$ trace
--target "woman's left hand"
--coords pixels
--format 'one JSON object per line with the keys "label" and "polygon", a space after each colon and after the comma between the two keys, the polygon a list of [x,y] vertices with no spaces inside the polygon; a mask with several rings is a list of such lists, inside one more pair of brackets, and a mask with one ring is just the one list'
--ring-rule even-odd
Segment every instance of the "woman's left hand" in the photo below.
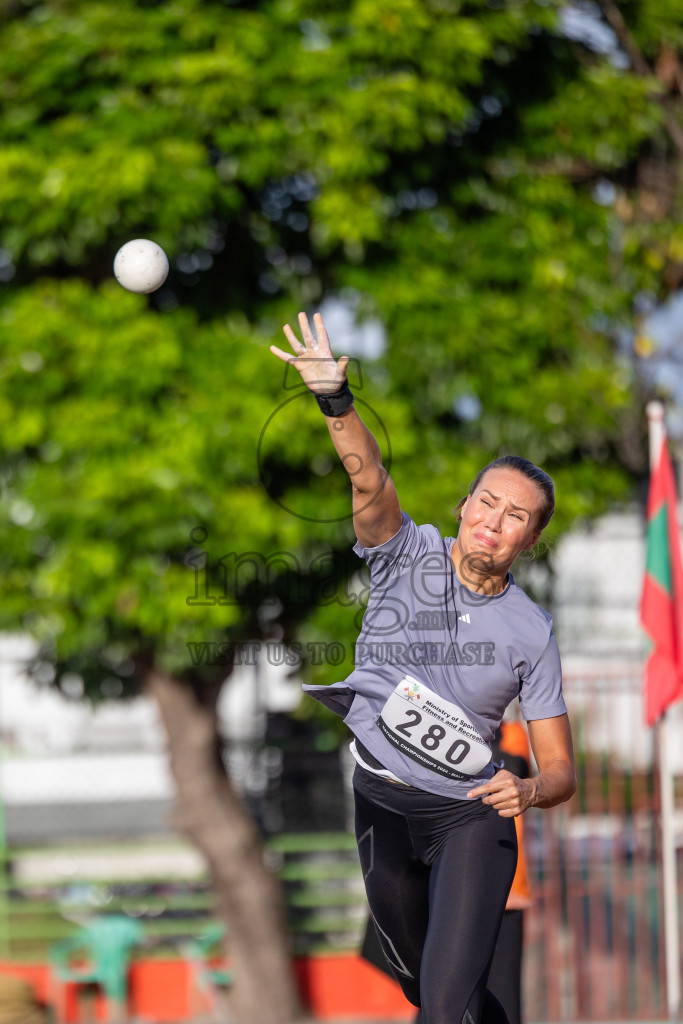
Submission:
{"label": "woman's left hand", "polygon": [[524,812],[533,803],[534,787],[534,779],[522,779],[503,769],[495,774],[488,782],[468,792],[466,797],[471,798],[481,797],[484,804],[491,805],[502,817],[514,817]]}
{"label": "woman's left hand", "polygon": [[528,727],[531,746],[540,773],[532,779],[521,779],[503,769],[485,784],[469,791],[467,796],[471,798],[482,797],[482,802],[493,806],[502,817],[515,817],[532,805],[544,808],[552,807],[569,799],[577,789],[570,724],[566,713],[553,718],[528,721]]}

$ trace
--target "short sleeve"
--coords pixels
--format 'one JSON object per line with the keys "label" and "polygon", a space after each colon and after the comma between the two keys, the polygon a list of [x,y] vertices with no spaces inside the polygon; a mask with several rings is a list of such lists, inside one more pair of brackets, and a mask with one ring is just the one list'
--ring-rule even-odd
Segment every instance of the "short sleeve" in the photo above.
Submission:
{"label": "short sleeve", "polygon": [[390,577],[408,571],[431,551],[444,549],[441,536],[435,526],[427,525],[418,527],[407,513],[402,512],[403,522],[396,534],[382,544],[374,547],[364,547],[358,540],[353,548],[354,552],[367,562],[373,582],[385,581]]}
{"label": "short sleeve", "polygon": [[551,632],[547,643],[536,663],[522,681],[519,697],[520,706],[524,720],[529,721],[557,717],[566,713],[566,706],[562,694],[562,672],[559,652],[554,633]]}

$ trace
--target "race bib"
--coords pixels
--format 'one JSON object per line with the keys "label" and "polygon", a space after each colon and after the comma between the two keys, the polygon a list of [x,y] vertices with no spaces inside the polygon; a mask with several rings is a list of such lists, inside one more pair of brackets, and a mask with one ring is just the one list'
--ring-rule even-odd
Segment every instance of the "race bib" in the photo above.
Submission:
{"label": "race bib", "polygon": [[422,683],[407,674],[396,687],[386,702],[377,723],[384,736],[405,755],[443,776],[455,779],[463,779],[478,775],[491,759],[491,751],[463,710],[455,704],[439,696]]}

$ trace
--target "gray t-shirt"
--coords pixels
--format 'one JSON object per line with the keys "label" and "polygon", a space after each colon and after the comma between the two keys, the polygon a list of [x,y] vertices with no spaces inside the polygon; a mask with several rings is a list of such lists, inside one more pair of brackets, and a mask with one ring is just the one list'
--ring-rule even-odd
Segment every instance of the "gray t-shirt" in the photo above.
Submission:
{"label": "gray t-shirt", "polygon": [[388,769],[404,781],[432,793],[463,799],[468,791],[494,775],[490,746],[507,705],[517,696],[525,720],[549,719],[566,713],[561,686],[561,666],[550,615],[525,594],[508,573],[508,585],[498,596],[481,595],[465,587],[455,574],[451,554],[454,538],[443,538],[433,525],[417,526],[405,512],[401,528],[391,539],[374,548],[363,548],[358,541],[353,550],[367,561],[370,572],[370,590],[361,632],[355,647],[355,669],[345,681],[328,686],[303,686],[307,693],[341,715],[355,736]]}

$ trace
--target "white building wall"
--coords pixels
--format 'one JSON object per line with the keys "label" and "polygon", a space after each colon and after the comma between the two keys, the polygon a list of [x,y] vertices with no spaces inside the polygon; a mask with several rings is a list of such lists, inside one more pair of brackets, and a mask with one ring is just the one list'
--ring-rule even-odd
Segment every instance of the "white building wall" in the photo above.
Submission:
{"label": "white building wall", "polygon": [[[590,751],[606,751],[619,763],[641,769],[653,764],[655,739],[654,731],[644,723],[643,668],[649,646],[639,622],[639,608],[645,560],[645,522],[639,508],[606,515],[589,526],[574,530],[559,541],[553,559],[555,572],[554,599],[554,617],[556,633],[562,655],[567,704],[582,733],[581,740]],[[677,703],[669,712],[675,728],[683,736],[683,703]],[[676,774],[683,774],[683,746],[677,745],[673,766]]]}

